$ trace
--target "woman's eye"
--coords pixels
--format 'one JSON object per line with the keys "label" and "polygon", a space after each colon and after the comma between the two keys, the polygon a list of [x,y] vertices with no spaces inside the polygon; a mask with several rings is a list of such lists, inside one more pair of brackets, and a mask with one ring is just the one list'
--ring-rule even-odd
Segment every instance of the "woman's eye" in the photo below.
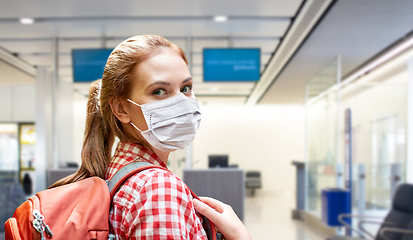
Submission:
{"label": "woman's eye", "polygon": [[192,86],[186,86],[182,88],[181,91],[181,92],[186,93],[187,92],[191,92],[192,88]]}
{"label": "woman's eye", "polygon": [[167,92],[163,89],[157,89],[155,90],[154,90],[152,94],[155,95],[156,95],[160,96],[165,94]]}

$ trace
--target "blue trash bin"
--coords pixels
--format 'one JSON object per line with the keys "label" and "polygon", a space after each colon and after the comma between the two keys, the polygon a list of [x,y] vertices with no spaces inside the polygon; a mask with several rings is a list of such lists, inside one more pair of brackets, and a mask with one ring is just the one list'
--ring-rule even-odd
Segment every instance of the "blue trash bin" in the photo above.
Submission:
{"label": "blue trash bin", "polygon": [[[338,227],[343,225],[338,221],[338,216],[341,214],[351,214],[351,194],[349,190],[336,188],[329,189],[322,189],[322,219],[325,224],[332,227]],[[351,220],[348,218],[343,218],[347,223],[351,224]]]}

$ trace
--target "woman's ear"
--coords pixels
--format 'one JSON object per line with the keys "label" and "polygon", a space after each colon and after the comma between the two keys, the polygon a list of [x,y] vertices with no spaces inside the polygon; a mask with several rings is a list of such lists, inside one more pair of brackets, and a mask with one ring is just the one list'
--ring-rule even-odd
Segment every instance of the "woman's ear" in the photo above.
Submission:
{"label": "woman's ear", "polygon": [[113,113],[118,119],[120,121],[123,123],[127,123],[131,122],[131,119],[126,110],[124,106],[125,103],[126,102],[118,99],[114,99],[110,101],[109,102],[110,106]]}

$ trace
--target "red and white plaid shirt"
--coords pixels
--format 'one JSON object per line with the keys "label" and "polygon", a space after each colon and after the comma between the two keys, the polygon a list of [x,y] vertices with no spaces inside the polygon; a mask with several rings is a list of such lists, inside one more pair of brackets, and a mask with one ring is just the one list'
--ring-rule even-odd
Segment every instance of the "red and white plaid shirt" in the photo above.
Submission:
{"label": "red and white plaid shirt", "polygon": [[[111,207],[109,217],[111,232],[116,235],[117,239],[207,239],[200,217],[196,213],[192,203],[193,198],[189,189],[179,178],[172,173],[168,171],[160,169],[150,169],[136,174],[131,177],[123,184],[115,195]],[[106,172],[105,178],[109,179],[122,167],[133,161],[144,161],[167,168],[166,166],[156,154],[140,145],[131,143],[120,142]]]}

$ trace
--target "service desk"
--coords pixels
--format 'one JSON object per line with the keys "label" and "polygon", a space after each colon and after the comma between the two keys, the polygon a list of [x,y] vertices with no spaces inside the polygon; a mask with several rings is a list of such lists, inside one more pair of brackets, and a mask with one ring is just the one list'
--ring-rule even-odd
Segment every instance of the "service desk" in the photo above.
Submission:
{"label": "service desk", "polygon": [[59,180],[72,174],[76,172],[77,172],[78,168],[62,168],[58,169],[51,169],[47,171],[48,176],[47,181],[48,187],[50,186]]}
{"label": "service desk", "polygon": [[199,196],[208,196],[219,200],[231,206],[235,212],[242,221],[244,220],[244,198],[245,200],[244,172],[242,169],[232,168],[211,168],[209,169],[185,169],[183,173],[183,180],[192,191]]}

